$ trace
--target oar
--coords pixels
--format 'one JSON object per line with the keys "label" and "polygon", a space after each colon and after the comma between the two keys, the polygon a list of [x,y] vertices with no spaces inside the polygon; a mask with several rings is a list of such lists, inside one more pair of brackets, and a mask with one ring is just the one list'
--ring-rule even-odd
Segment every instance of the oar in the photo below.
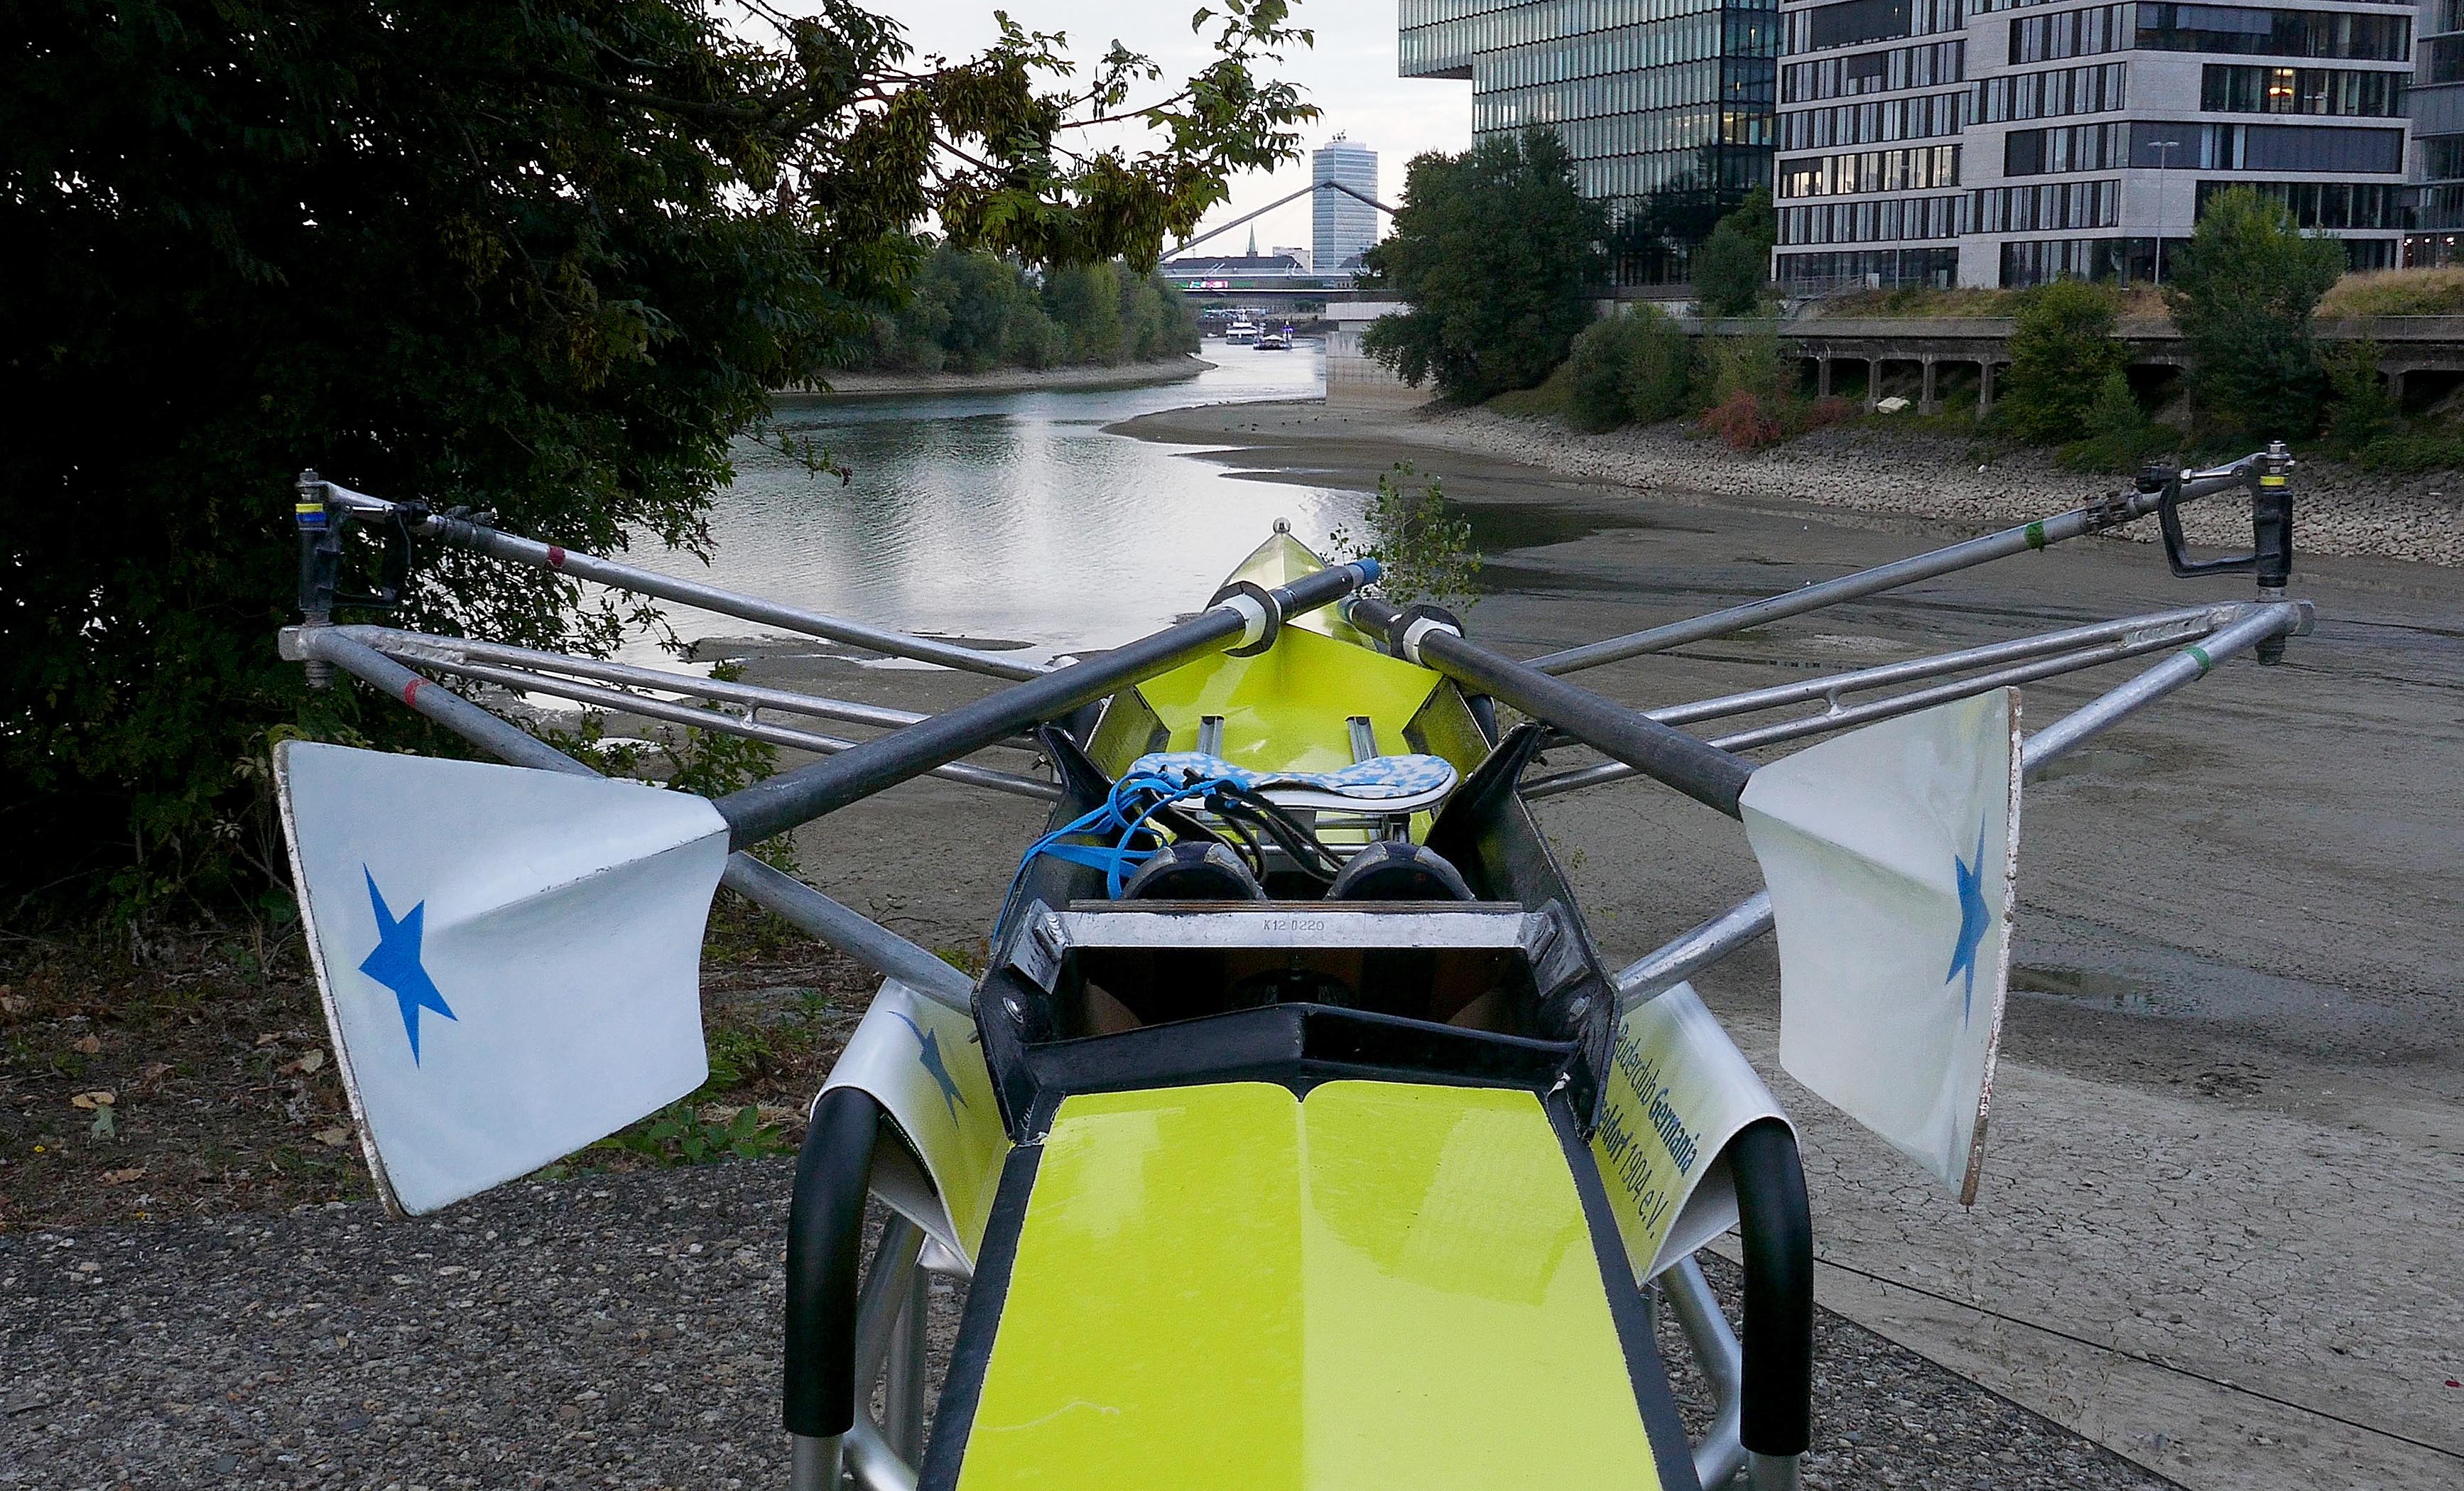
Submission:
{"label": "oar", "polygon": [[2004,689],[1871,725],[1764,767],[1530,666],[1469,642],[1450,618],[1362,596],[1345,607],[1353,625],[1386,637],[1397,654],[1503,702],[1744,823],[1769,888],[1782,950],[1782,1065],[1805,1084],[1971,1199],[2007,976],[2010,896],[2018,813],[2014,691]]}
{"label": "oar", "polygon": [[720,801],[606,779],[328,625],[286,634],[287,655],[336,663],[530,770],[294,741],[275,750],[276,783],[305,927],[341,1074],[384,1195],[402,1211],[425,1212],[520,1174],[689,1094],[706,1079],[697,970],[710,898],[720,880],[940,1000],[963,1005],[965,980],[920,950],[731,846],[750,844],[892,784],[951,764],[1028,726],[1212,651],[1268,647],[1284,618],[1332,603],[1376,576],[1364,561],[1317,572],[1276,591],[1240,584],[1200,615],[1119,649],[1023,682],[944,715],[927,717]]}
{"label": "oar", "polygon": [[1039,721],[1051,719],[1130,685],[1234,645],[1257,649],[1269,644],[1285,619],[1329,605],[1376,579],[1380,569],[1375,559],[1362,559],[1314,572],[1275,590],[1238,585],[1199,615],[1118,648],[1014,685],[983,698],[861,743],[844,753],[765,780],[715,800],[736,847],[748,846],[993,744]]}

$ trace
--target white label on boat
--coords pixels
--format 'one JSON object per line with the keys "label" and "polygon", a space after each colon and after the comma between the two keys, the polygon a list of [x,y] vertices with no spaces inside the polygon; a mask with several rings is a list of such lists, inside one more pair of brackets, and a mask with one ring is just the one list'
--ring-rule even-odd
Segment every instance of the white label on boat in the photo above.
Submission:
{"label": "white label on boat", "polygon": [[707,1078],[698,990],[699,953],[708,909],[727,856],[728,827],[708,800],[638,783],[287,741],[275,754],[279,795],[308,940],[339,1062],[381,1194],[394,1210],[422,1214],[537,1169],[690,1093]]}
{"label": "white label on boat", "polygon": [[902,1169],[875,1161],[873,1192],[973,1266],[1010,1147],[974,1020],[891,979],[882,986],[822,1089],[855,1085],[880,1102],[925,1170],[930,1188],[905,1185]]}
{"label": "white label on boat", "polygon": [[2020,800],[2017,691],[2000,690],[1859,730],[1755,770],[1742,798],[1744,822],[1771,895],[1781,963],[1781,1063],[1793,1076],[1925,1168],[1968,1203],[1974,1199],[2005,992]]}
{"label": "white label on boat", "polygon": [[1593,1150],[1616,1211],[1623,1241],[1639,1280],[1649,1280],[1736,1224],[1738,1217],[1733,1185],[1723,1154],[1727,1144],[1745,1126],[1763,1118],[1784,1118],[1778,1104],[1688,984],[1681,983],[1627,1012],[1618,1025]]}

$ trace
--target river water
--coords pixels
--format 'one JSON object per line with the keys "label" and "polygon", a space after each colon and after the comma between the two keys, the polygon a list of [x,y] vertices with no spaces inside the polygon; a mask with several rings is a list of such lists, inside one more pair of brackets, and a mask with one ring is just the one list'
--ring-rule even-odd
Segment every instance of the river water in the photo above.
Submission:
{"label": "river water", "polygon": [[[773,449],[739,447],[737,478],[712,511],[713,562],[649,545],[627,556],[632,563],[911,632],[1024,642],[1038,652],[1119,644],[1200,606],[1224,575],[1284,517],[1303,540],[1320,545],[1331,528],[1357,521],[1365,503],[1360,492],[1245,479],[1189,449],[1103,432],[1109,424],[1157,410],[1217,403],[1309,397],[1323,392],[1323,360],[1313,344],[1274,353],[1210,340],[1202,356],[1217,365],[1190,380],[1137,388],[856,399],[782,409],[784,427],[825,448],[852,476],[816,475]],[[759,635],[756,625],[681,606],[665,608],[679,637]],[[664,657],[648,637],[626,649],[636,662]]]}

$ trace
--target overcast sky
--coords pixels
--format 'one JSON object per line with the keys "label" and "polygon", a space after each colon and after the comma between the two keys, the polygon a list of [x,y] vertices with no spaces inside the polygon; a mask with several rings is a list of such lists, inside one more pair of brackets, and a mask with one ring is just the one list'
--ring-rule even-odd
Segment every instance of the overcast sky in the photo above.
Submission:
{"label": "overcast sky", "polygon": [[[1324,114],[1305,134],[1311,147],[1339,131],[1379,152],[1380,201],[1397,204],[1408,159],[1428,150],[1461,151],[1469,143],[1470,82],[1397,77],[1397,8],[1393,0],[1299,0],[1294,21],[1317,32],[1314,49],[1294,51],[1283,71]],[[1073,55],[1096,57],[1113,38],[1155,57],[1171,77],[1183,78],[1210,55],[1187,24],[1199,0],[1152,0],[1134,5],[1107,0],[886,0],[881,9],[903,23],[919,53],[971,54],[993,37],[992,11],[1003,8],[1023,28],[1067,33]],[[1309,184],[1306,158],[1274,173],[1250,173],[1233,181],[1231,202],[1209,214],[1201,231]],[[1261,248],[1310,243],[1309,203],[1306,197],[1257,220]],[[1237,252],[1246,241],[1245,229],[1205,245],[1203,252]]]}

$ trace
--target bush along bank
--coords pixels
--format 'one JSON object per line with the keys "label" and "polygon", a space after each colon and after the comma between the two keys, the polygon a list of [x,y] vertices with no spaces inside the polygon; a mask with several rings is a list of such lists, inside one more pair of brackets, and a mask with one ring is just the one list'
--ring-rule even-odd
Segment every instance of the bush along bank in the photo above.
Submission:
{"label": "bush along bank", "polygon": [[[2065,471],[2127,475],[2157,460],[2193,463],[2241,453],[2277,438],[2382,477],[2464,470],[2464,431],[2447,406],[2405,413],[2379,374],[2379,348],[2365,340],[2320,350],[2312,327],[2321,300],[2377,303],[2399,294],[2375,276],[2349,275],[2270,198],[2240,189],[2213,200],[2161,296],[2192,353],[2184,377],[2130,378],[2130,349],[2117,332],[2124,309],[2145,310],[2156,294],[2068,279],[2023,291],[1923,293],[1954,300],[1985,296],[2014,324],[1998,400],[1986,420],[1976,420],[1973,385],[1945,386],[1942,413],[1882,415],[1892,427],[1963,440],[1982,462],[2024,450],[2039,450]],[[1566,362],[1540,387],[1493,399],[1489,407],[1509,415],[1550,415],[1585,433],[1683,419],[1737,450],[1760,449],[1852,417],[1854,406],[1809,392],[1801,359],[1776,321],[1742,336],[1694,337],[1648,305],[1622,309],[1578,334]]]}
{"label": "bush along bank", "polygon": [[1015,259],[943,245],[932,248],[918,271],[911,298],[899,309],[875,315],[865,350],[848,364],[851,371],[906,374],[978,373],[1005,368],[1041,369],[1069,366],[1117,366],[1196,352],[1200,342],[1199,327],[1181,296],[1153,272],[1141,273],[1117,260],[1031,273]]}

